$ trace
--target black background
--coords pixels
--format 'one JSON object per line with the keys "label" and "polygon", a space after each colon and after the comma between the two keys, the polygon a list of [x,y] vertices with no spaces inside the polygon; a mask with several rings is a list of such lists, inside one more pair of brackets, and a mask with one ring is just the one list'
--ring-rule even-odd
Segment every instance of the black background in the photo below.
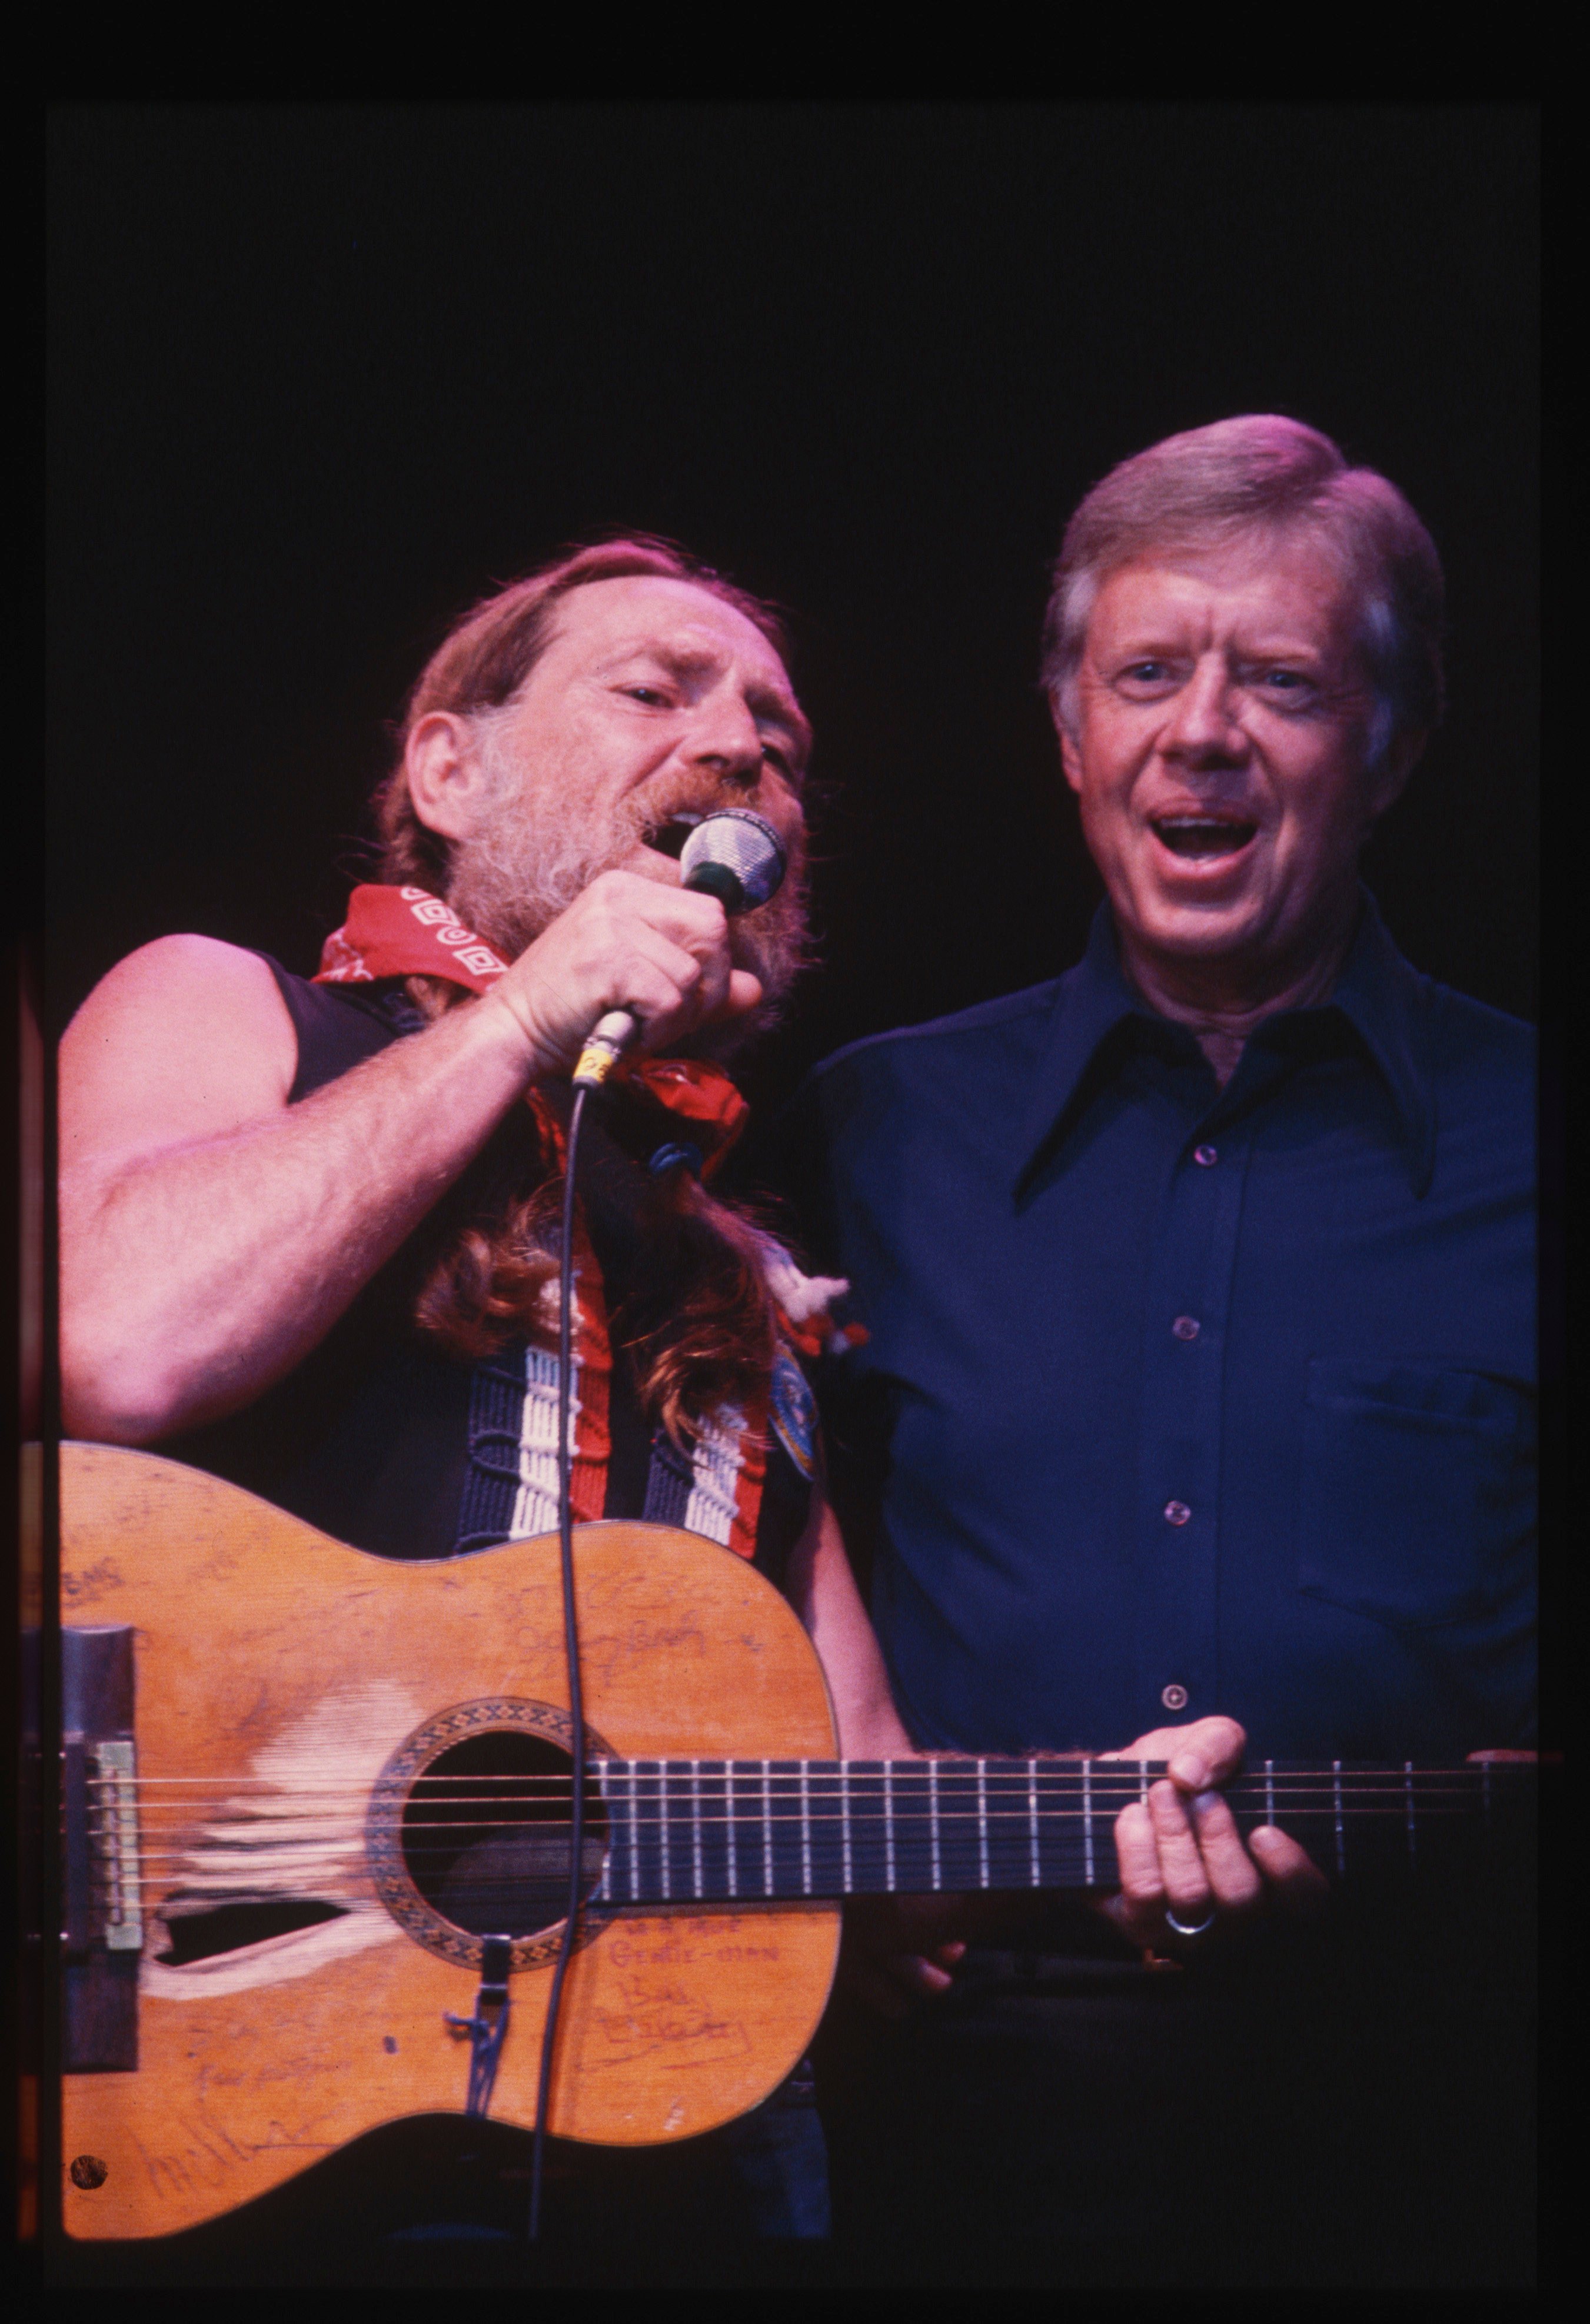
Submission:
{"label": "black background", "polygon": [[[1098,895],[1034,680],[1046,574],[1069,509],[1114,461],[1170,432],[1246,410],[1292,412],[1398,480],[1430,525],[1448,567],[1451,714],[1367,862],[1393,934],[1419,965],[1503,1009],[1536,1007],[1537,111],[1524,106],[62,106],[51,117],[51,607],[48,1018],[55,1031],[115,958],[162,931],[197,927],[309,969],[362,862],[363,800],[389,758],[385,724],[456,612],[566,542],[619,525],[668,532],[793,612],[798,685],[816,725],[817,900],[828,964],[753,1070],[754,1093],[771,1100],[838,1043],[1050,975],[1078,956]],[[1564,1339],[1551,1264],[1548,1372]],[[1554,1113],[1546,1151],[1562,1207]]]}
{"label": "black background", "polygon": [[1367,865],[1393,933],[1419,966],[1518,1014],[1535,1010],[1536,113],[1512,106],[1137,105],[65,107],[53,116],[51,1015],[58,1025],[117,955],[179,927],[268,949],[307,973],[360,865],[363,807],[408,683],[460,608],[567,542],[617,525],[669,533],[794,613],[796,681],[816,725],[817,903],[828,964],[754,1072],[764,1098],[837,1043],[1053,974],[1079,954],[1097,895],[1034,678],[1047,572],[1068,510],[1114,461],[1169,432],[1247,410],[1294,413],[1399,481],[1430,525],[1448,567],[1451,613],[1449,717]]}

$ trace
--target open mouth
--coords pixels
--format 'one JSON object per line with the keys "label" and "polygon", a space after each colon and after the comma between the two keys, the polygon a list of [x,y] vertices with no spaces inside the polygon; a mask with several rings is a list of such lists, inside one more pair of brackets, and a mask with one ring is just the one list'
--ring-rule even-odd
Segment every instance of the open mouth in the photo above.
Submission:
{"label": "open mouth", "polygon": [[680,811],[644,834],[644,843],[648,847],[676,860],[679,858],[692,831],[703,819],[700,812]]}
{"label": "open mouth", "polygon": [[1151,825],[1157,837],[1170,851],[1181,857],[1200,859],[1227,856],[1239,853],[1254,838],[1258,825],[1253,821],[1219,816],[1186,815],[1151,818]]}

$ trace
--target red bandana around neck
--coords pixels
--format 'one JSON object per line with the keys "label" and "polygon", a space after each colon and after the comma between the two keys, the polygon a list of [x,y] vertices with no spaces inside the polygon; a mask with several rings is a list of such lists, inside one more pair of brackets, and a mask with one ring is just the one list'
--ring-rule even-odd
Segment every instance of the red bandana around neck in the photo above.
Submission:
{"label": "red bandana around neck", "polygon": [[[326,938],[315,983],[344,984],[418,974],[445,979],[482,995],[510,966],[483,938],[462,924],[448,905],[419,887],[365,883],[352,890],[345,923]],[[615,1078],[627,1080],[691,1125],[706,1157],[703,1176],[712,1175],[742,1131],[749,1108],[728,1075],[714,1066],[694,1059],[649,1057],[632,1052],[619,1066]]]}

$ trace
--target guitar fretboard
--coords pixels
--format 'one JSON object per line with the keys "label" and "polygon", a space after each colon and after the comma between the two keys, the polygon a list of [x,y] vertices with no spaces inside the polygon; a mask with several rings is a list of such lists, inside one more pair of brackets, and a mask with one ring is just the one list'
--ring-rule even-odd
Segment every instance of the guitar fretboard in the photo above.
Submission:
{"label": "guitar fretboard", "polygon": [[[596,1902],[670,1904],[1030,1888],[1105,1889],[1119,1885],[1113,1831],[1121,1807],[1145,1795],[1164,1767],[1155,1761],[992,1757],[899,1760],[609,1759],[591,1762],[590,1777],[606,1814],[609,1848]],[[1488,1813],[1534,1772],[1508,1765],[1444,1768],[1267,1762],[1224,1788],[1240,1829],[1273,1823],[1300,1838],[1323,1867],[1342,1873],[1372,1829],[1382,1857],[1388,1839],[1411,1858],[1432,1819]]]}

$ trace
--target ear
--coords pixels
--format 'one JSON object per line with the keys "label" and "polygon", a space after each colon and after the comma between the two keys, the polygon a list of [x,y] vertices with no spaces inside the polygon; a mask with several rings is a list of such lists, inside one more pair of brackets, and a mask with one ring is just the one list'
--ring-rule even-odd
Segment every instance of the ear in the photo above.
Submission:
{"label": "ear", "polygon": [[442,835],[455,840],[472,833],[485,779],[466,722],[453,713],[433,712],[417,721],[404,750],[406,775],[415,812],[421,824]]}
{"label": "ear", "polygon": [[1059,743],[1062,767],[1068,784],[1080,796],[1082,787],[1082,769],[1080,758],[1076,743],[1062,724],[1057,707],[1052,700],[1051,708]]}
{"label": "ear", "polygon": [[1370,824],[1374,824],[1397,801],[1428,742],[1428,731],[1421,730],[1401,733],[1394,737],[1382,766],[1370,779],[1367,812]]}

